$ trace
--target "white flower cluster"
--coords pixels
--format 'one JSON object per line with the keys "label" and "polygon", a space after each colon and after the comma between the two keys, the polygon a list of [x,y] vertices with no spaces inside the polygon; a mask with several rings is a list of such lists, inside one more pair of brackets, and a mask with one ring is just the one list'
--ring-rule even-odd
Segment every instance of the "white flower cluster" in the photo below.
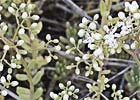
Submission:
{"label": "white flower cluster", "polygon": [[[77,58],[75,59],[78,63],[82,61],[88,63],[84,60],[92,60],[92,61],[92,65],[94,70],[99,71],[101,70],[99,66],[103,64],[102,62],[101,62],[104,58],[116,53],[121,53],[122,49],[130,49],[135,50],[138,44],[138,41],[134,39],[134,38],[138,37],[139,33],[138,30],[140,23],[139,18],[138,18],[140,14],[139,6],[136,1],[132,1],[131,5],[129,2],[126,2],[125,5],[125,12],[123,12],[124,11],[119,11],[117,20],[114,24],[114,20],[116,20],[116,17],[115,18],[111,18],[113,17],[109,15],[107,24],[105,25],[101,28],[98,27],[98,21],[99,15],[97,14],[94,16],[93,21],[91,21],[84,17],[82,20],[82,23],[79,24],[80,29],[81,28],[78,33],[77,33],[80,38],[82,38],[82,42],[85,44],[87,44],[87,46],[90,50],[90,53],[86,54],[82,54],[82,57],[79,57],[82,59]],[[86,66],[87,71],[86,76],[88,76],[93,73],[90,66]],[[73,44],[75,44],[75,42],[73,38],[70,38],[70,42]],[[131,44],[127,41],[131,39],[132,39],[133,42]],[[68,69],[74,68],[74,66],[72,64]],[[79,72],[78,67],[76,67],[76,68],[78,75],[80,71]],[[126,12],[128,14],[126,17],[125,13]],[[91,59],[95,59],[93,60]],[[89,63],[88,65],[90,65]],[[69,51],[70,53],[70,50]]]}
{"label": "white flower cluster", "polygon": [[116,92],[116,84],[112,84],[112,88],[113,92],[111,95],[111,97],[113,97],[115,99],[119,98],[117,99],[121,100],[130,100],[130,97],[123,97],[122,92],[123,94],[123,90],[117,90]]}
{"label": "white flower cluster", "polygon": [[59,88],[63,91],[58,94],[54,93],[55,92],[50,92],[50,97],[54,100],[69,100],[70,96],[76,99],[78,99],[78,96],[75,94],[79,92],[79,89],[76,89],[74,85],[71,85],[71,81],[68,81],[67,84],[67,86],[63,85],[65,84],[60,83],[59,86]]}

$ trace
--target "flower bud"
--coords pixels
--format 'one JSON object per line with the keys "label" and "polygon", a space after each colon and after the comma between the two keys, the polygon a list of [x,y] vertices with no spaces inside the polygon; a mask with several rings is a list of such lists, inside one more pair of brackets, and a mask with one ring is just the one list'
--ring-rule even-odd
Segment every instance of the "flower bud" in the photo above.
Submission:
{"label": "flower bud", "polygon": [[92,21],[89,25],[89,28],[92,30],[96,29],[96,24],[93,22]]}
{"label": "flower bud", "polygon": [[18,46],[20,46],[24,44],[24,40],[18,40],[17,45]]}
{"label": "flower bud", "polygon": [[32,18],[34,20],[39,20],[40,17],[37,15],[33,15]]}
{"label": "flower bud", "polygon": [[70,37],[70,43],[75,44],[75,39],[72,37]]}
{"label": "flower bud", "polygon": [[3,49],[6,51],[8,51],[10,49],[9,45],[4,45]]}
{"label": "flower bud", "polygon": [[113,84],[112,86],[112,90],[116,90],[116,84]]}
{"label": "flower bud", "polygon": [[26,5],[25,3],[21,3],[19,8],[22,9],[23,9],[27,6]]}
{"label": "flower bud", "polygon": [[59,82],[59,87],[60,89],[64,89],[65,88],[64,84],[60,83]]}
{"label": "flower bud", "polygon": [[0,63],[0,72],[3,71],[3,65],[4,64]]}
{"label": "flower bud", "polygon": [[125,16],[124,12],[120,12],[119,11],[118,16],[122,21],[125,17]]}
{"label": "flower bud", "polygon": [[51,35],[49,34],[46,35],[46,40],[49,40],[47,41],[51,40]]}
{"label": "flower bud", "polygon": [[78,33],[79,38],[80,37],[83,37],[85,34],[86,33],[84,29],[80,29]]}
{"label": "flower bud", "polygon": [[13,14],[14,12],[15,14],[15,9],[12,7],[8,7],[8,11]]}
{"label": "flower bud", "polygon": [[19,29],[18,34],[24,34],[25,33],[25,29],[24,28],[20,28],[22,29]]}
{"label": "flower bud", "polygon": [[11,84],[11,86],[15,87],[16,86],[19,84],[17,81],[12,81]]}
{"label": "flower bud", "polygon": [[27,12],[23,12],[22,14],[22,18],[25,19],[29,16],[28,15]]}
{"label": "flower bud", "polygon": [[2,90],[1,93],[2,96],[6,96],[8,93],[6,90]]}

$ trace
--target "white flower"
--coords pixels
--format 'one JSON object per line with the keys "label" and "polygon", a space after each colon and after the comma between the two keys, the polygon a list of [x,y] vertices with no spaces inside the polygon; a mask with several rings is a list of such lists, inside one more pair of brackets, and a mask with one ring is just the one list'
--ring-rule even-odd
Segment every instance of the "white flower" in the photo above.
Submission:
{"label": "white flower", "polygon": [[15,3],[11,3],[11,6],[15,8],[17,7]]}
{"label": "white flower", "polygon": [[97,20],[99,18],[99,14],[95,14],[94,16],[94,20]]}
{"label": "white flower", "polygon": [[80,29],[78,33],[79,38],[80,37],[83,37],[85,34],[86,33],[84,29]]}
{"label": "white flower", "polygon": [[93,54],[95,55],[93,56],[97,56],[96,57],[101,55],[103,51],[103,49],[101,48],[99,48],[95,50]]}
{"label": "white flower", "polygon": [[6,81],[5,77],[3,75],[0,79],[0,80],[3,85]]}
{"label": "white flower", "polygon": [[61,49],[60,45],[58,45],[54,47],[55,51],[60,51]]}
{"label": "white flower", "polygon": [[70,37],[70,43],[75,44],[75,39],[72,37]]}
{"label": "white flower", "polygon": [[67,94],[66,93],[63,97],[63,100],[68,100],[69,99],[69,95]]}
{"label": "white flower", "polygon": [[69,87],[69,90],[73,91],[75,89],[75,85],[74,87],[73,85]]}
{"label": "white flower", "polygon": [[129,2],[125,2],[125,8],[129,8],[130,4]]}
{"label": "white flower", "polygon": [[59,43],[59,40],[58,39],[54,39],[53,42],[55,43]]}
{"label": "white flower", "polygon": [[79,68],[77,68],[76,67],[75,72],[78,76],[80,73],[80,72]]}
{"label": "white flower", "polygon": [[24,9],[26,6],[26,4],[25,3],[21,3],[20,5],[20,9]]}
{"label": "white flower", "polygon": [[89,43],[88,46],[89,49],[92,50],[96,49],[97,46],[94,44]]}
{"label": "white flower", "polygon": [[16,68],[17,65],[15,63],[11,63],[11,67],[14,68]]}
{"label": "white flower", "polygon": [[27,12],[23,12],[22,14],[22,18],[25,19],[29,16],[28,15]]}
{"label": "white flower", "polygon": [[3,31],[7,31],[8,27],[7,25],[4,25],[2,28]]}
{"label": "white flower", "polygon": [[68,81],[67,84],[67,86],[70,86],[71,85],[71,81]]}
{"label": "white flower", "polygon": [[93,34],[95,40],[101,40],[102,36],[100,33],[97,33]]}
{"label": "white flower", "polygon": [[115,49],[111,49],[110,52],[111,54],[115,54]]}
{"label": "white flower", "polygon": [[93,22],[92,21],[89,25],[89,28],[92,30],[96,29],[96,24]]}
{"label": "white flower", "polygon": [[16,55],[16,59],[19,60],[21,60],[21,56],[18,52]]}
{"label": "white flower", "polygon": [[18,46],[20,46],[24,44],[24,40],[18,40],[17,45]]}
{"label": "white flower", "polygon": [[25,33],[25,29],[24,28],[20,28],[22,29],[19,29],[18,34],[24,34]]}
{"label": "white flower", "polygon": [[109,80],[110,79],[106,78],[104,79],[104,83],[107,83]]}
{"label": "white flower", "polygon": [[10,49],[9,45],[4,45],[3,48],[6,52],[7,51]]}
{"label": "white flower", "polygon": [[58,98],[58,95],[52,92],[50,92],[50,97],[55,100],[56,99]]}
{"label": "white flower", "polygon": [[116,84],[113,84],[112,86],[112,90],[116,90]]}
{"label": "white flower", "polygon": [[49,40],[47,41],[51,40],[51,35],[49,34],[46,35],[46,40]]}
{"label": "white flower", "polygon": [[32,23],[31,26],[31,28],[36,28],[38,24],[36,23]]}
{"label": "white flower", "polygon": [[106,25],[104,25],[103,28],[108,34],[109,32],[110,31],[108,26]]}
{"label": "white flower", "polygon": [[135,19],[140,19],[140,13],[134,13],[133,16]]}
{"label": "white flower", "polygon": [[47,56],[45,57],[47,61],[48,64],[50,62],[52,58],[50,57],[52,56]]}
{"label": "white flower", "polygon": [[123,47],[126,49],[130,49],[130,46],[128,44],[124,44]]}
{"label": "white flower", "polygon": [[124,97],[123,100],[130,100],[130,98],[128,97]]}
{"label": "white flower", "polygon": [[133,51],[136,47],[136,42],[133,42],[131,45],[131,49],[133,49]]}
{"label": "white flower", "polygon": [[85,24],[89,23],[89,20],[87,18],[83,17],[82,19],[82,23]]}
{"label": "white flower", "polygon": [[33,9],[33,5],[31,4],[29,4],[28,7],[29,10],[32,10]]}
{"label": "white flower", "polygon": [[15,14],[15,9],[12,7],[8,7],[8,11],[13,14],[14,12]]}
{"label": "white flower", "polygon": [[11,84],[11,86],[15,87],[16,86],[19,84],[17,81],[12,81]]}
{"label": "white flower", "polygon": [[3,71],[3,65],[4,64],[0,63],[0,72]]}
{"label": "white flower", "polygon": [[1,7],[0,5],[0,12],[3,8],[2,5]]}
{"label": "white flower", "polygon": [[86,86],[88,89],[92,88],[92,85],[88,83],[87,82]]}
{"label": "white flower", "polygon": [[80,61],[81,58],[79,57],[75,57],[75,61]]}
{"label": "white flower", "polygon": [[7,76],[7,80],[10,81],[12,77],[9,73]]}
{"label": "white flower", "polygon": [[33,15],[32,18],[34,20],[39,20],[40,17],[37,15]]}
{"label": "white flower", "polygon": [[95,60],[93,63],[93,68],[97,71],[101,71],[101,68],[99,67],[97,62]]}
{"label": "white flower", "polygon": [[86,26],[82,23],[80,23],[79,26],[80,28],[84,28]]}
{"label": "white flower", "polygon": [[137,11],[139,7],[139,6],[136,1],[133,1],[131,5],[129,6],[129,10],[133,13]]}
{"label": "white flower", "polygon": [[84,54],[82,58],[85,60],[89,59],[89,55],[88,54]]}
{"label": "white flower", "polygon": [[124,12],[120,12],[119,11],[118,16],[122,21],[125,17],[125,16]]}
{"label": "white flower", "polygon": [[1,93],[1,95],[5,96],[9,93],[5,90],[2,90]]}
{"label": "white flower", "polygon": [[60,89],[64,89],[65,88],[64,84],[60,83],[59,82],[59,87]]}

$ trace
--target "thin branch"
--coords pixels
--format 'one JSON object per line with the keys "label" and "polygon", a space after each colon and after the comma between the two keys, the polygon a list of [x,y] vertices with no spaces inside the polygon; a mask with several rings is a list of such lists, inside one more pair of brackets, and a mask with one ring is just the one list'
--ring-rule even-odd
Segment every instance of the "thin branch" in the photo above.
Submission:
{"label": "thin branch", "polygon": [[11,91],[5,88],[1,85],[0,86],[1,91],[2,90],[6,90],[8,92],[8,96],[9,95],[13,98],[17,100],[23,100],[21,98]]}
{"label": "thin branch", "polygon": [[92,20],[92,18],[84,11],[77,5],[71,0],[63,0],[65,4],[67,4],[74,12],[82,17],[86,17],[87,19]]}
{"label": "thin branch", "polygon": [[129,66],[127,67],[123,70],[115,75],[108,80],[111,81],[121,75],[128,71],[132,66]]}

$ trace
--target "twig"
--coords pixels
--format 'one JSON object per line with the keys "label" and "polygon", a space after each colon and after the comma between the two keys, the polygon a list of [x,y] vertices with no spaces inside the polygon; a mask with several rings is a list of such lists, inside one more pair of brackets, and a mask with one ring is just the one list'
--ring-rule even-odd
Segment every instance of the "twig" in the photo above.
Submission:
{"label": "twig", "polygon": [[40,3],[38,9],[41,10],[43,6],[46,1],[47,0],[40,0]]}
{"label": "twig", "polygon": [[123,70],[115,75],[108,80],[111,81],[121,75],[128,71],[132,66],[129,66],[127,67]]}
{"label": "twig", "polygon": [[90,79],[87,77],[79,75],[73,75],[72,77],[73,79],[82,81],[90,83],[97,83],[97,82],[91,79]]}
{"label": "twig", "polygon": [[11,97],[17,100],[23,100],[21,98],[11,91],[5,88],[1,85],[0,84],[0,89],[3,90],[3,89],[6,90]]}
{"label": "twig", "polygon": [[84,11],[77,5],[71,0],[63,0],[65,4],[67,4],[74,12],[82,17],[86,17],[87,19],[92,20],[92,18]]}
{"label": "twig", "polygon": [[56,3],[56,7],[57,7],[69,13],[74,13],[72,11],[63,5],[58,3]]}
{"label": "twig", "polygon": [[139,93],[140,95],[140,91],[136,91],[131,95],[129,96],[130,98]]}

